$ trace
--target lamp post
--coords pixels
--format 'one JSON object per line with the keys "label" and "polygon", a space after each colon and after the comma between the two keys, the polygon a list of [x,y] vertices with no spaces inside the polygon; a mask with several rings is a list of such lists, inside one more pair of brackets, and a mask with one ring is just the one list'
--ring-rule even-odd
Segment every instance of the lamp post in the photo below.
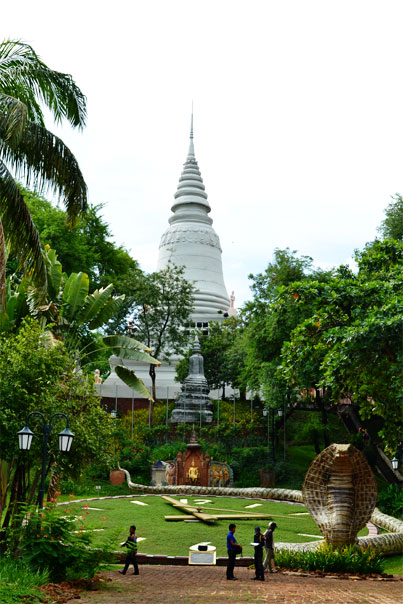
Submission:
{"label": "lamp post", "polygon": [[30,413],[27,417],[25,427],[18,432],[19,449],[22,450],[29,451],[31,446],[34,434],[30,429],[28,425],[29,418],[34,416],[38,417],[42,420],[43,424],[44,443],[42,461],[41,482],[38,497],[38,502],[39,508],[43,508],[43,502],[45,487],[45,481],[47,458],[48,441],[52,428],[52,423],[56,418],[63,417],[66,421],[66,427],[58,435],[59,450],[62,452],[69,452],[70,450],[74,435],[69,429],[68,425],[69,420],[66,414],[58,412],[52,415],[49,421],[47,421],[42,413],[36,411]]}
{"label": "lamp post", "polygon": [[272,437],[271,441],[272,453],[272,461],[274,465],[276,461],[275,456],[275,423],[274,408],[270,408],[272,416]]}
{"label": "lamp post", "polygon": [[266,417],[267,417],[267,442],[268,452],[270,455],[270,407],[268,408],[264,407],[266,408],[263,408],[263,416]]}
{"label": "lamp post", "polygon": [[397,470],[398,468],[399,463],[397,458],[395,455],[394,457],[391,461],[393,470]]}
{"label": "lamp post", "polygon": [[284,403],[284,408],[279,406],[278,411],[278,415],[280,418],[283,417],[283,454],[284,462],[286,459],[286,420],[285,405]]}

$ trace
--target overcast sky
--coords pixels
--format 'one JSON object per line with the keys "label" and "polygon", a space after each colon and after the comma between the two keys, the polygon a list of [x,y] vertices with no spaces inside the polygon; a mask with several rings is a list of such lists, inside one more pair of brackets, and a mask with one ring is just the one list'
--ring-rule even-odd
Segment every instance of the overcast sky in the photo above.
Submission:
{"label": "overcast sky", "polygon": [[212,210],[210,215],[222,243],[224,276],[228,292],[235,289],[237,307],[250,296],[248,274],[264,271],[275,249],[289,247],[314,258],[316,266],[329,267],[350,261],[354,250],[374,238],[392,194],[402,192],[403,128],[402,42],[403,8],[402,0],[277,0],[199,0],[117,0],[113,2],[21,0],[1,7],[1,39],[19,39],[29,42],[51,68],[71,73],[88,98],[88,126],[81,134],[66,127],[56,130],[78,158],[88,185],[91,204],[105,203],[104,215],[118,244],[123,244],[148,272],[156,269],[160,237],[168,225],[170,209],[187,152],[192,99],[194,103],[195,151]]}

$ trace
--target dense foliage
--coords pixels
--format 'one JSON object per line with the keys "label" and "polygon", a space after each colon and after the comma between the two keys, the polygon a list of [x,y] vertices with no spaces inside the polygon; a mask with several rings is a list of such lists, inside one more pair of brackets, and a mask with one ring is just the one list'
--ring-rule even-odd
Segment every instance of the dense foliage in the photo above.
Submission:
{"label": "dense foliage", "polygon": [[354,273],[345,267],[338,268],[327,282],[323,282],[313,279],[297,282],[279,292],[274,308],[279,308],[289,300],[304,313],[309,311],[309,316],[296,327],[282,349],[282,375],[290,386],[308,389],[315,385],[325,389],[331,402],[337,403],[342,399],[347,399],[357,406],[362,420],[377,419],[377,427],[371,433],[371,437],[379,440],[392,451],[396,449],[398,438],[395,427],[402,417],[401,381],[402,346],[401,339],[403,324],[403,261],[402,257],[403,243],[391,240],[369,243],[364,250],[356,254],[358,273]]}
{"label": "dense foliage", "polygon": [[70,419],[70,427],[75,435],[72,454],[63,454],[58,451],[56,434],[65,427],[62,421],[55,425],[49,444],[49,464],[55,464],[59,473],[73,476],[79,474],[88,463],[95,460],[106,469],[111,465],[113,422],[101,408],[93,389],[93,382],[89,381],[81,374],[61,343],[50,345],[46,335],[35,321],[25,321],[18,333],[0,337],[0,371],[2,378],[0,385],[0,460],[1,468],[0,515],[4,527],[9,525],[23,501],[35,501],[42,458],[42,424],[33,422],[31,428],[36,434],[30,452],[19,452],[17,434],[25,424],[27,415],[32,411],[41,411],[47,419],[55,412],[65,412]]}
{"label": "dense foliage", "polygon": [[77,519],[67,507],[63,516],[52,504],[48,504],[42,511],[34,508],[23,508],[19,516],[19,521],[8,533],[9,550],[34,572],[41,573],[47,573],[51,582],[59,582],[67,579],[82,578],[92,578],[104,562],[108,560],[111,549],[104,547],[91,548],[92,538],[88,531],[86,522],[88,511],[86,505],[79,519],[79,530],[72,531],[73,524]]}
{"label": "dense foliage", "polygon": [[[83,272],[88,275],[90,291],[106,287],[112,282],[114,286],[114,293],[120,296],[125,295],[125,305],[117,311],[113,318],[113,322],[108,326],[109,333],[117,333],[134,300],[143,275],[137,261],[133,259],[123,246],[116,245],[113,241],[110,229],[100,215],[102,205],[90,206],[75,224],[68,224],[66,213],[59,207],[55,206],[41,196],[23,188],[22,193],[39,234],[42,245],[56,250],[58,258],[67,274]],[[9,258],[10,272],[16,268]]]}
{"label": "dense foliage", "polygon": [[378,506],[380,510],[384,513],[395,517],[403,520],[403,490],[399,485],[395,484],[390,484],[380,491],[378,495]]}
{"label": "dense foliage", "polygon": [[322,431],[325,445],[329,444],[328,412],[341,411],[349,429],[356,433],[360,429],[366,433],[374,454],[378,444],[392,456],[399,443],[399,434],[395,426],[400,424],[402,415],[402,350],[401,336],[403,329],[403,247],[402,236],[403,224],[402,197],[398,194],[386,210],[386,217],[380,229],[385,239],[368,243],[362,251],[356,251],[357,272],[344,265],[329,271],[313,270],[311,258],[305,257],[299,258],[288,250],[276,250],[274,260],[263,274],[252,276],[254,299],[246,304],[242,314],[245,325],[243,340],[246,359],[243,375],[245,386],[251,390],[260,389],[267,406],[274,408],[285,406],[288,418],[298,407],[318,411],[322,427],[310,420],[312,435]]}

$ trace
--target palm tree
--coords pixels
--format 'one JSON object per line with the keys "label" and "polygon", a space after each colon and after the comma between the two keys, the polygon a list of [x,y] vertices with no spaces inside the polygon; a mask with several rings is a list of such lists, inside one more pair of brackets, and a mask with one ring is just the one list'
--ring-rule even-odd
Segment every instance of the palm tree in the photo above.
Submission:
{"label": "palm tree", "polygon": [[4,310],[5,272],[5,260],[4,245],[10,246],[19,260],[21,267],[34,273],[36,282],[44,292],[46,288],[46,274],[39,236],[24,200],[16,179],[41,191],[49,189],[61,198],[66,208],[69,221],[73,222],[87,206],[87,188],[75,157],[59,138],[45,128],[42,105],[50,110],[57,124],[66,119],[73,127],[84,128],[86,120],[86,98],[70,75],[52,70],[41,60],[30,45],[17,40],[8,40],[0,43],[0,225],[0,281],[1,302]]}

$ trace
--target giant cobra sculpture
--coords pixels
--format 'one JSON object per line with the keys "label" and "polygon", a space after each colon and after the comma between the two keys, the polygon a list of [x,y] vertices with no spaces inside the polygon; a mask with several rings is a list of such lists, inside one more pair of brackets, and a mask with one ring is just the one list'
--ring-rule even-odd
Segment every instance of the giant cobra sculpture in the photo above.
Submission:
{"label": "giant cobra sculpture", "polygon": [[[336,545],[358,542],[361,547],[374,547],[385,555],[400,554],[403,548],[403,522],[381,513],[375,506],[377,495],[376,483],[371,470],[361,452],[351,445],[332,444],[315,458],[307,472],[302,491],[273,488],[258,488],[206,487],[185,485],[173,486],[150,486],[133,483],[127,470],[123,469],[129,487],[141,492],[153,494],[173,494],[221,496],[233,496],[290,501],[304,503],[328,543]],[[390,533],[367,537],[356,537],[359,530],[369,521]],[[281,548],[305,551],[315,549],[319,542],[297,544],[277,543],[277,547]]]}

